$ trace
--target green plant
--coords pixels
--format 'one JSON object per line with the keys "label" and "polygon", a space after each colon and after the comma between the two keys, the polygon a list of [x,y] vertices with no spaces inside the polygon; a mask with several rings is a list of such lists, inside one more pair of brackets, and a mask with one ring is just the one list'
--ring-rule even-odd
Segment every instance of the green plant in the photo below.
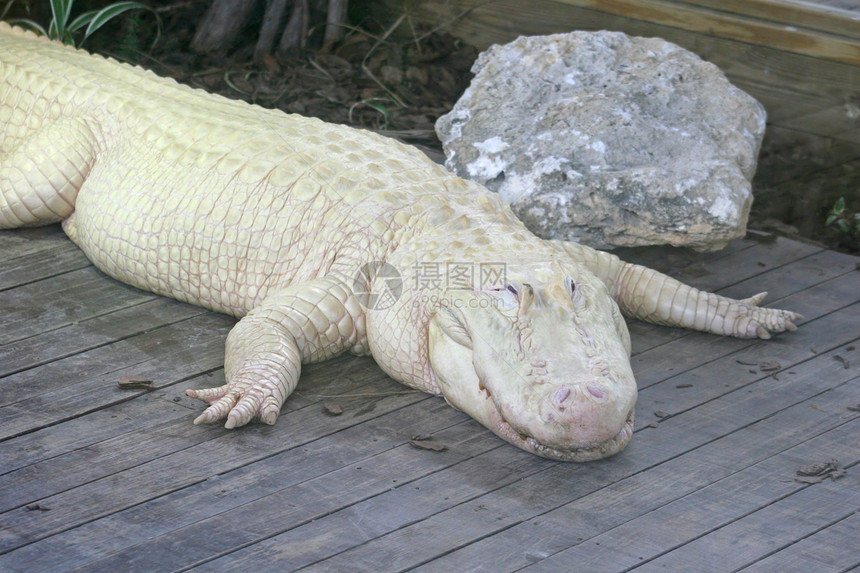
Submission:
{"label": "green plant", "polygon": [[852,239],[860,240],[860,212],[852,212],[846,209],[846,205],[844,197],[840,197],[834,204],[825,221],[825,225],[829,227],[834,227]]}
{"label": "green plant", "polygon": [[[76,45],[74,37],[75,33],[85,28],[83,35],[78,45],[83,42],[97,30],[116,17],[130,10],[148,10],[154,13],[158,20],[158,15],[154,9],[139,2],[129,1],[118,2],[110,5],[100,10],[94,10],[83,13],[70,21],[70,17],[74,0],[50,0],[52,17],[47,30],[35,21],[27,19],[18,19],[11,22],[20,26],[26,27],[50,38],[67,44]],[[12,2],[6,6],[5,14]],[[157,31],[156,41],[159,35]]]}
{"label": "green plant", "polygon": [[378,98],[370,98],[355,103],[349,108],[348,115],[348,121],[352,124],[354,111],[359,107],[364,106],[371,108],[380,114],[381,118],[379,125],[379,129],[386,129],[389,122],[390,116],[388,108],[384,103],[392,101],[390,99],[376,97]]}

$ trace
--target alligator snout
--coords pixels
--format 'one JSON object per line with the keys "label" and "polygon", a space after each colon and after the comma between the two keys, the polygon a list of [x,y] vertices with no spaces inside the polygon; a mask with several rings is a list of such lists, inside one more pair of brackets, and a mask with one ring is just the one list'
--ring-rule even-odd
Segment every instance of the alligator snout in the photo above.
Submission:
{"label": "alligator snout", "polygon": [[544,446],[557,449],[584,448],[597,447],[617,439],[632,419],[635,402],[635,394],[620,394],[602,386],[594,381],[575,385],[563,385],[550,392],[546,398],[541,401],[539,419],[531,421],[522,420],[529,428],[520,428],[521,432],[530,436]]}

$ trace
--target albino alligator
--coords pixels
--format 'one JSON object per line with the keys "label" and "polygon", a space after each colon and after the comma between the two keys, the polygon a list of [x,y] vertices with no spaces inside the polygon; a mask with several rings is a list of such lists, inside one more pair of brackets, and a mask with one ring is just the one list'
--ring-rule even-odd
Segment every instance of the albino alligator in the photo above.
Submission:
{"label": "albino alligator", "polygon": [[695,290],[659,273],[577,244],[541,240],[528,232],[496,195],[443,169],[412,148],[374,134],[209,95],[146,72],[0,25],[0,229],[61,222],[66,233],[106,274],[137,287],[241,318],[226,339],[225,386],[187,392],[211,404],[194,423],[224,419],[230,429],[257,418],[271,425],[298,381],[302,363],[324,360],[346,351],[373,357],[385,372],[408,386],[442,396],[507,441],[544,457],[575,461],[602,458],[622,450],[630,440],[637,390],[629,362],[630,339],[619,309],[636,318],[720,334],[768,338],[769,333],[795,329],[796,313],[757,307],[764,294],[738,301]]}

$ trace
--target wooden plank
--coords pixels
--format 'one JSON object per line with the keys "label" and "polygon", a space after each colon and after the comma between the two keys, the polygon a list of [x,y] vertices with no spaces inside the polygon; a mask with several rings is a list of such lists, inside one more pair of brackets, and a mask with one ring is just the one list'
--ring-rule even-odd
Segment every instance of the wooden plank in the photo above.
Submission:
{"label": "wooden plank", "polygon": [[[858,179],[857,173],[860,168],[860,158],[851,161],[768,187],[762,187],[756,192],[765,205],[759,212],[766,212],[769,216],[793,225],[804,235],[809,236],[819,229],[827,213],[821,212],[821,206],[825,205],[832,206],[839,197],[844,197],[848,205],[856,204],[860,197],[856,190]],[[808,214],[817,212],[821,213],[817,220]],[[784,197],[796,197],[796,200],[784,201]]]}
{"label": "wooden plank", "polygon": [[[527,11],[518,0],[499,0],[489,4],[476,0],[460,0],[444,3],[413,1],[407,5],[410,25],[444,26],[446,30],[483,50],[493,43],[509,42],[521,35],[537,35],[567,32],[573,30],[617,30],[633,35],[664,38],[694,52],[719,66],[734,84],[751,94],[764,104],[771,124],[781,125],[783,121],[794,121],[799,129],[813,133],[842,133],[853,121],[844,113],[832,123],[810,117],[800,123],[797,119],[819,110],[843,108],[860,89],[860,67],[781,50],[769,45],[752,45],[745,42],[717,37],[706,30],[702,34],[688,30],[682,21],[675,27],[617,15],[596,9],[589,9],[547,0],[531,0]],[[401,2],[393,0],[373,4],[374,17],[392,22],[404,11]],[[677,14],[671,4],[666,3],[668,13]],[[411,29],[404,28],[404,34],[411,34]]]}
{"label": "wooden plank", "polygon": [[[162,498],[148,485],[150,504],[118,504],[119,499],[139,496],[141,492],[115,494],[112,506],[126,511],[111,516],[103,501],[102,519],[63,529],[41,542],[0,557],[0,566],[11,566],[16,563],[50,563],[62,558],[65,568],[80,565],[128,547],[122,558],[127,567],[133,562],[142,566],[148,559],[157,558],[161,567],[176,567],[206,555],[217,552],[292,521],[312,519],[354,498],[363,499],[376,489],[387,490],[399,479],[408,482],[412,473],[432,472],[471,455],[475,448],[499,447],[488,432],[461,427],[466,417],[437,400],[416,393],[393,395],[387,398],[365,397],[352,403],[359,410],[354,420],[349,416],[327,417],[317,408],[305,408],[291,413],[282,431],[291,438],[280,444],[277,436],[265,436],[259,450],[246,447],[237,450],[242,434],[222,432],[209,449],[229,458],[231,452],[245,458],[254,455],[258,461],[240,468],[219,467],[217,480],[198,480],[179,491],[173,480],[175,494],[165,490]],[[410,436],[391,430],[420,420],[414,431],[431,431],[455,447],[438,455],[406,446]],[[195,472],[214,462],[200,457],[200,447],[119,474],[131,484],[139,482],[146,467],[183,457]],[[87,484],[55,498],[61,511],[77,521],[80,512],[67,507],[67,498],[91,495],[97,484]],[[93,543],[112,531],[123,530],[123,536]],[[96,546],[84,556],[73,549],[82,546]],[[92,566],[102,571],[116,557]],[[187,537],[189,544],[176,544],[174,540]],[[145,471],[153,477],[157,475],[153,469]],[[303,429],[287,427],[294,422]],[[47,551],[53,557],[44,560]]]}
{"label": "wooden plank", "polygon": [[128,400],[145,391],[127,391],[117,388],[118,377],[125,374],[140,375],[152,380],[158,389],[221,368],[223,364],[223,340],[234,321],[228,317],[208,313],[149,332],[43,365],[2,379],[2,396],[4,405],[0,406],[0,439],[8,438],[67,420],[110,405]]}
{"label": "wooden plank", "polygon": [[[320,519],[274,538],[266,539],[254,545],[221,558],[207,566],[206,570],[219,571],[262,568],[267,561],[289,571],[313,563],[313,555],[303,548],[326,546],[331,554],[340,553],[348,547],[355,547],[375,537],[390,533],[419,517],[425,519],[436,511],[463,503],[461,499],[444,498],[438,487],[445,481],[436,477],[414,482],[420,487],[422,502],[425,495],[432,500],[423,516],[411,512],[403,515],[394,508],[405,505],[404,494],[393,490]],[[431,562],[425,569],[444,571],[454,571],[480,569],[498,571],[509,569],[490,557],[488,561],[478,561],[437,564]],[[537,553],[528,553],[529,545],[510,539],[506,549],[501,549],[502,554],[510,553],[525,554],[527,560],[537,558]],[[815,440],[819,447],[836,442],[844,449],[849,449],[851,435],[844,433]],[[348,526],[367,514],[374,516],[370,531]],[[554,570],[613,570],[609,567],[577,565],[571,563]],[[450,481],[462,481],[463,477],[472,478],[467,469],[460,466],[457,473],[447,472]],[[698,470],[694,472],[701,481],[705,464],[695,463]],[[627,500],[617,499],[613,501],[630,503],[633,493],[627,490],[624,496]],[[409,553],[411,545],[402,538],[402,553]],[[601,519],[593,515],[600,510],[594,507],[588,517],[600,523]],[[800,419],[795,426],[813,426],[812,422]],[[821,430],[821,414],[812,414],[818,418],[815,430]],[[855,424],[854,436],[860,437],[860,424]],[[783,476],[770,472],[771,479]],[[340,563],[328,569],[339,570]],[[485,557],[496,553],[482,553]],[[583,534],[582,529],[576,529],[579,534]],[[687,466],[693,465],[688,459]],[[688,472],[680,472],[686,477]]]}
{"label": "wooden plank", "polygon": [[0,299],[0,313],[4,318],[4,327],[0,337],[0,344],[5,344],[30,337],[52,328],[59,328],[154,299],[156,295],[148,293],[109,279],[93,267],[87,267],[64,274],[62,281],[43,280],[30,283],[5,291]]}
{"label": "wooden plank", "polygon": [[[731,13],[691,6],[687,3],[658,0],[556,0],[557,4],[574,6],[647,22],[756,45],[760,45],[823,59],[837,61],[854,65],[860,65],[860,31],[854,29],[852,34],[847,36],[824,33],[811,29],[800,29],[782,23],[752,18],[739,17]],[[559,13],[564,8],[554,8],[553,13]],[[851,20],[845,19],[846,27],[850,27]]]}
{"label": "wooden plank", "polygon": [[[473,503],[496,509],[480,524],[462,508],[441,514],[426,523],[415,525],[415,532],[435,536],[438,547],[460,547],[424,566],[421,571],[467,570],[479,566],[492,571],[512,571],[571,547],[581,547],[582,543],[752,465],[845,422],[831,411],[809,407],[824,401],[816,382],[832,374],[830,404],[845,405],[845,399],[856,395],[856,369],[851,376],[822,356],[797,368],[799,377],[788,383],[766,378],[745,389],[706,403],[666,425],[638,432],[629,450],[611,463],[594,464],[584,473],[569,465],[561,465],[506,489],[476,499]],[[509,513],[506,500],[535,495],[531,492],[543,493],[521,512]],[[829,442],[857,455],[851,442],[838,439]],[[821,453],[810,440],[810,450],[816,456]],[[612,550],[598,552],[608,560]],[[451,531],[447,537],[433,531]],[[577,568],[588,570],[581,562]]]}
{"label": "wooden plank", "polygon": [[753,184],[755,200],[753,207],[754,211],[760,202],[759,193],[763,188],[767,188],[808,175],[813,172],[822,171],[860,158],[860,145],[828,137],[821,137],[804,132],[771,125],[766,131]]}
{"label": "wooden plank", "polygon": [[[177,454],[181,450],[197,446],[206,441],[224,435],[224,430],[217,425],[209,426],[205,432],[189,431],[191,427],[192,411],[186,407],[162,413],[165,404],[159,404],[149,408],[160,417],[160,423],[147,422],[147,432],[141,433],[139,427],[109,438],[95,441],[82,447],[25,466],[0,476],[0,498],[3,511],[9,511],[26,504],[60,494],[65,491],[109,477],[122,476],[124,472],[163,457]],[[300,406],[296,405],[284,412],[287,416],[302,409],[312,409],[296,416],[303,417],[309,414],[325,419],[321,408],[316,402]],[[346,419],[330,426],[336,429],[347,423]],[[348,390],[362,389],[354,383],[347,385]],[[32,440],[17,440],[15,444],[31,444]],[[62,503],[63,495],[54,499]]]}
{"label": "wooden plank", "polygon": [[[51,459],[53,464],[65,464],[62,456],[98,444],[99,456],[104,452],[106,440],[110,440],[110,449],[118,451],[110,458],[123,456],[121,436],[182,417],[182,422],[173,431],[181,435],[191,427],[190,423],[203,407],[201,402],[184,396],[184,388],[215,386],[223,383],[223,370],[219,370],[152,392],[131,391],[132,400],[116,403],[57,425],[48,426],[6,441],[0,452],[0,466],[7,472]],[[349,361],[344,357],[331,360],[325,365],[309,365],[305,367],[302,383],[283,408],[282,415],[287,416],[292,411],[318,403],[322,398],[314,395],[320,392],[328,394],[351,394],[366,385],[366,377],[350,375],[355,370],[376,371],[366,360]],[[54,465],[48,473],[62,474],[69,471],[67,465],[61,468]],[[330,380],[320,374],[326,370],[339,372],[339,376]],[[101,472],[104,464],[96,459],[90,472]],[[90,474],[89,482],[97,476],[103,477],[100,473]],[[6,473],[0,480],[9,478]]]}
{"label": "wooden plank", "polygon": [[[569,570],[573,569],[621,571],[633,568],[639,571],[735,570],[764,551],[769,552],[777,548],[777,539],[792,540],[808,536],[811,531],[803,525],[828,524],[843,519],[860,507],[860,491],[856,487],[860,480],[857,475],[831,484],[807,485],[793,481],[797,467],[821,460],[822,455],[838,454],[845,464],[855,464],[860,458],[860,451],[850,445],[860,439],[860,421],[855,416],[853,420],[797,446],[702,487],[682,497],[544,559],[523,570],[531,572]],[[829,408],[839,408],[841,400],[860,398],[857,390],[840,395],[835,401],[822,397]],[[808,403],[792,411],[802,425],[814,409]],[[702,462],[690,454],[687,463],[705,463],[714,469],[722,463],[718,457]],[[750,457],[758,455],[758,444],[747,442]],[[790,515],[775,515],[777,507]],[[711,536],[721,536],[719,542]],[[836,501],[841,495],[842,503]]]}
{"label": "wooden plank", "polygon": [[811,571],[818,573],[834,573],[858,569],[860,565],[860,551],[857,546],[860,538],[860,510],[834,523],[743,569],[743,573],[766,573],[777,571],[784,573],[807,573]]}
{"label": "wooden plank", "polygon": [[84,254],[70,240],[65,240],[39,251],[31,252],[21,256],[0,261],[0,292],[22,285],[92,266]]}
{"label": "wooden plank", "polygon": [[[257,543],[225,555],[205,566],[208,571],[232,571],[263,567],[265,561],[281,570],[295,570],[312,564],[319,559],[357,546],[440,511],[470,501],[484,492],[502,487],[535,473],[552,462],[534,460],[524,453],[504,445],[481,453],[452,466],[407,482],[399,478],[397,487],[388,487],[354,504],[346,505],[336,511],[312,521],[294,524],[289,530],[271,538],[260,538]],[[365,564],[345,565],[338,564],[333,570],[365,570]],[[397,549],[405,555],[410,551],[409,543],[403,543]],[[378,563],[386,563],[383,570],[397,570],[382,558]]]}
{"label": "wooden plank", "polygon": [[0,346],[0,377],[26,370],[89,350],[151,330],[191,318],[207,311],[200,308],[159,297],[143,303],[77,322],[17,341]]}
{"label": "wooden plank", "polygon": [[[680,280],[697,288],[722,292],[732,285],[746,280],[747,284],[762,283],[758,279],[770,270],[786,266],[821,252],[820,247],[776,237],[772,243],[759,243],[750,248],[726,257],[720,258],[708,263],[697,263],[673,274]],[[776,289],[780,285],[773,285]]]}
{"label": "wooden plank", "polygon": [[[768,374],[778,378],[791,373],[799,364],[852,342],[860,334],[856,326],[860,320],[857,304],[838,310],[829,315],[810,322],[794,335],[749,346],[734,353],[726,353],[715,359],[713,351],[702,350],[712,362],[702,367],[675,367],[662,353],[658,360],[663,364],[664,376],[659,378],[660,368],[649,362],[647,367],[634,370],[642,380],[640,384],[640,397],[637,409],[636,428],[643,428],[653,424],[663,424],[667,419],[694,410],[704,401],[723,397],[758,381]],[[689,352],[695,352],[698,348],[692,347]],[[718,364],[719,370],[712,369]]]}
{"label": "wooden plank", "polygon": [[0,230],[0,241],[5,246],[0,253],[0,263],[5,263],[10,260],[35,254],[45,250],[49,250],[57,247],[66,248],[69,241],[58,225],[50,225],[50,226],[9,230]]}
{"label": "wooden plank", "polygon": [[860,107],[852,100],[817,109],[807,109],[793,117],[780,118],[780,125],[789,129],[798,129],[847,142],[860,143],[860,133],[858,133],[858,125],[857,116],[860,112]]}
{"label": "wooden plank", "polygon": [[[856,513],[860,505],[860,476],[855,472],[835,481],[828,480],[812,487],[807,487],[786,499],[778,501],[662,556],[641,567],[640,571],[690,570],[708,563],[732,570],[747,565],[791,543],[799,538],[807,537],[822,528]],[[726,552],[725,547],[731,547],[732,551]],[[855,550],[860,548],[855,542]]]}
{"label": "wooden plank", "polygon": [[[140,570],[149,570],[158,566],[173,569],[183,568],[233,551],[299,525],[309,523],[331,512],[389,491],[401,484],[412,511],[421,511],[421,504],[414,492],[423,476],[430,475],[462,462],[471,466],[471,475],[480,476],[480,469],[472,459],[486,451],[509,460],[513,457],[503,449],[487,430],[477,430],[471,422],[460,423],[440,428],[441,424],[451,424],[457,416],[440,401],[434,401],[436,428],[433,435],[444,442],[457,445],[444,452],[419,451],[404,442],[336,470],[274,492],[265,497],[145,542],[87,565],[81,571],[103,571],[125,566]],[[487,479],[460,481],[459,488],[436,492],[442,496],[473,496],[489,485]],[[511,463],[509,474],[518,475],[526,465],[536,471],[534,461],[520,452],[515,463]],[[328,550],[324,545],[307,544],[294,550],[312,558],[315,551],[324,556]],[[278,570],[291,570],[292,566],[279,560]],[[369,535],[381,524],[372,523],[365,530]],[[415,407],[411,407],[400,416],[415,416]],[[206,544],[194,543],[204,536],[208,539]],[[398,516],[407,513],[402,504]]]}
{"label": "wooden plank", "polygon": [[[257,425],[240,432],[227,432],[217,425],[190,426],[185,422],[180,431],[172,430],[181,439],[199,443],[183,449],[169,452],[119,473],[77,485],[58,494],[41,498],[37,503],[53,509],[49,511],[27,511],[24,506],[0,514],[0,554],[83,525],[93,520],[205,481],[212,476],[221,475],[264,458],[298,447],[347,427],[415,402],[430,399],[416,393],[359,399],[358,403],[365,407],[353,416],[328,417],[317,408],[304,408],[297,410],[273,427]],[[299,454],[307,453],[299,447]]]}
{"label": "wooden plank", "polygon": [[[787,297],[800,294],[801,292],[841,277],[850,281],[855,274],[858,257],[833,251],[822,250],[784,264],[773,258],[756,257],[755,262],[749,261],[750,268],[756,268],[760,272],[751,271],[748,278],[743,278],[717,290],[721,295],[737,298],[743,298],[763,287],[767,289],[768,296],[764,304],[768,306],[777,306],[776,301],[781,305]],[[854,297],[848,295],[841,299],[843,303],[852,302]],[[813,312],[815,304],[805,306],[806,312]],[[824,288],[820,291],[824,294],[831,292]],[[805,300],[809,300],[810,296],[800,296]]]}
{"label": "wooden plank", "polygon": [[[523,34],[544,34],[559,31],[557,26],[578,20],[606,17],[623,18],[640,27],[644,25],[678,29],[688,33],[694,33],[826,60],[856,65],[860,64],[860,34],[850,18],[838,19],[830,18],[830,22],[839,21],[847,35],[830,33],[810,28],[800,28],[777,21],[738,14],[739,10],[728,11],[711,9],[705,6],[683,2],[660,0],[531,0],[525,8],[522,2],[501,0],[488,4],[479,0],[460,0],[444,3],[413,1],[406,6],[412,20],[430,19],[436,23],[449,22],[458,14],[466,10],[472,10],[450,25],[456,30],[474,27],[473,44],[482,49],[495,42],[498,35],[509,35],[513,29]],[[387,8],[392,11],[400,8],[400,3],[387,3]]]}
{"label": "wooden plank", "polygon": [[[844,10],[855,15],[855,19],[860,19],[860,4],[858,4],[857,0],[811,0],[813,3],[825,6]],[[793,2],[797,0],[789,0]]]}
{"label": "wooden plank", "polygon": [[728,0],[684,0],[685,2],[713,9],[770,21],[781,25],[812,29],[857,38],[860,31],[858,13],[847,8],[820,2],[809,2],[794,0],[747,0],[743,2]]}
{"label": "wooden plank", "polygon": [[621,247],[611,251],[625,261],[646,266],[662,272],[676,276],[692,265],[707,265],[724,258],[734,256],[742,251],[755,247],[759,242],[748,238],[741,238],[729,242],[725,248],[717,251],[701,252],[688,248],[667,246]]}
{"label": "wooden plank", "polygon": [[[185,383],[146,393],[135,392],[134,399],[112,405],[62,423],[48,426],[4,441],[0,450],[0,481],[10,479],[9,475],[16,470],[29,467],[49,459],[80,451],[127,434],[138,434],[150,428],[163,426],[165,422],[181,418],[188,424],[200,409],[200,403],[185,396],[184,389],[186,384],[190,387],[207,385],[213,382],[213,375],[207,374],[190,380]],[[0,495],[0,505],[8,505],[11,501]],[[21,499],[17,494],[13,497],[20,503]]]}

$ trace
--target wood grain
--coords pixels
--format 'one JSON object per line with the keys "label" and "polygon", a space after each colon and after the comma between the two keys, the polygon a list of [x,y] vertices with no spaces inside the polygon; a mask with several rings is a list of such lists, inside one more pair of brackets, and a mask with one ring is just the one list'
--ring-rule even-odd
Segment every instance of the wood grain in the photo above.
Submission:
{"label": "wood grain", "polygon": [[[807,314],[799,330],[768,341],[743,341],[633,323],[634,367],[641,387],[632,447],[615,458],[585,465],[545,461],[508,445],[440,399],[413,392],[393,382],[368,359],[345,357],[308,367],[276,426],[252,425],[239,431],[190,424],[201,406],[184,396],[184,388],[216,385],[222,380],[223,341],[234,319],[124,288],[79,261],[56,226],[36,232],[0,231],[0,254],[16,250],[19,255],[0,260],[0,269],[15,269],[0,296],[0,315],[18,312],[17,320],[0,322],[0,399],[0,570],[80,571],[129,570],[375,570],[564,570],[594,564],[618,572],[632,567],[719,568],[727,552],[734,567],[787,568],[799,562],[824,571],[856,566],[856,554],[843,546],[856,537],[856,475],[860,413],[847,407],[860,405],[860,278],[856,258],[781,239],[772,242],[734,241],[725,252],[701,254],[664,248],[627,249],[624,257],[651,264],[664,262],[670,272],[701,286],[737,296],[768,288],[781,305]],[[796,467],[836,457],[849,471],[839,482],[810,485],[792,481]],[[156,383],[155,391],[118,389],[121,374],[143,375]],[[421,433],[448,447],[442,453],[412,448],[408,442]],[[76,314],[65,316],[43,310],[59,292]],[[337,401],[344,414],[332,417],[325,412],[323,401]],[[15,307],[28,301],[34,311],[29,321]]]}

